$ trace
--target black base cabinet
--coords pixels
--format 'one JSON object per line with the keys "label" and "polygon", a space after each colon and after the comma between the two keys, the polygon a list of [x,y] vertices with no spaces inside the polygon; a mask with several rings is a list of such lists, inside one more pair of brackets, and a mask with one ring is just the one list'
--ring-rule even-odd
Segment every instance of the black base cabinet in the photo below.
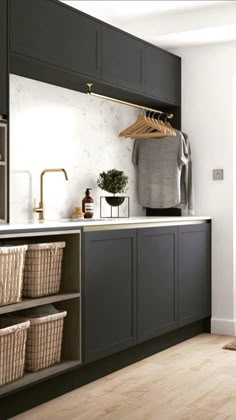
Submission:
{"label": "black base cabinet", "polygon": [[84,237],[85,245],[84,268],[84,359],[86,363],[104,357],[133,345],[150,340],[188,324],[211,317],[211,223],[193,225],[117,230],[94,232],[85,232]]}
{"label": "black base cabinet", "polygon": [[85,348],[84,357],[84,362],[90,362],[109,355],[129,347],[136,344],[136,230],[128,230],[89,232],[85,233],[84,252],[85,269],[84,274],[85,279],[84,286],[84,319],[85,325],[84,344]]}
{"label": "black base cabinet", "polygon": [[210,317],[211,313],[211,237],[210,224],[203,224],[199,225],[192,225],[179,227],[178,244],[179,255],[178,296],[178,321],[179,327],[204,318]]}
{"label": "black base cabinet", "polygon": [[6,420],[22,412],[104,376],[204,332],[210,332],[211,304],[210,300],[211,282],[211,222],[201,224],[177,226],[98,231],[83,231],[82,252],[82,324],[83,364],[67,372],[38,382],[4,395],[0,395],[0,420]]}
{"label": "black base cabinet", "polygon": [[177,227],[154,228],[140,229],[138,232],[138,342],[145,341],[174,329],[177,327],[177,308],[176,304],[177,294]]}

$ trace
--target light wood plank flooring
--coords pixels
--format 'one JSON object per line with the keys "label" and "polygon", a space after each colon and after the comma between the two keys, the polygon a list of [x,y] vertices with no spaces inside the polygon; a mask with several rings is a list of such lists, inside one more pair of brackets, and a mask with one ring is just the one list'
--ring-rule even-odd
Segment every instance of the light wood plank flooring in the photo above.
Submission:
{"label": "light wood plank flooring", "polygon": [[126,368],[116,372],[27,412],[13,418],[19,420],[42,420],[47,419],[80,420],[209,420],[236,420],[236,351],[223,350],[222,346],[233,338],[230,337],[202,334]]}

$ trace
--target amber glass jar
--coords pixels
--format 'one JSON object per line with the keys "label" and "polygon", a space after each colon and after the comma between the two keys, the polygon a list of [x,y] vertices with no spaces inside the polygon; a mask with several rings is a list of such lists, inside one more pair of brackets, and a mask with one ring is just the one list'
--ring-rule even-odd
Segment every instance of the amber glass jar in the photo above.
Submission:
{"label": "amber glass jar", "polygon": [[82,210],[84,214],[84,218],[92,218],[94,213],[94,202],[90,194],[90,192],[91,188],[87,188],[85,192],[85,196],[83,200],[82,201]]}

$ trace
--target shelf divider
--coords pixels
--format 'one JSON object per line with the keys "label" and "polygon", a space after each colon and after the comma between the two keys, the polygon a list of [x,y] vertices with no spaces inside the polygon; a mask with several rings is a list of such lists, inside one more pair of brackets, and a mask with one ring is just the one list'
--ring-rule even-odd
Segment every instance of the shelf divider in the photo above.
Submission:
{"label": "shelf divider", "polygon": [[0,306],[0,315],[3,314],[12,312],[38,306],[51,303],[63,301],[78,298],[80,297],[80,293],[61,293],[61,294],[42,297],[41,298],[23,299],[21,302],[2,306]]}
{"label": "shelf divider", "polygon": [[37,372],[31,373],[26,373],[22,378],[15,381],[11,383],[4,385],[0,388],[0,396],[4,395],[9,394],[30,385],[31,384],[43,381],[43,380],[48,378],[59,374],[63,372],[68,371],[74,368],[79,367],[81,363],[77,359],[72,361],[63,361],[58,364],[45,369],[43,369]]}

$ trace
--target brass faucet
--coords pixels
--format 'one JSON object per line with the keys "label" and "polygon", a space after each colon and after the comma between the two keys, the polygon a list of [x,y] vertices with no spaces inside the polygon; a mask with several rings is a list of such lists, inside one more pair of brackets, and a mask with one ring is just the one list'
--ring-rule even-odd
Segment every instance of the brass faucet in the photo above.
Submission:
{"label": "brass faucet", "polygon": [[66,180],[68,180],[68,176],[66,170],[63,168],[57,168],[53,169],[45,169],[41,172],[40,179],[40,197],[39,206],[33,208],[33,212],[35,212],[39,214],[39,221],[43,221],[44,219],[44,207],[43,188],[43,177],[45,173],[50,172],[63,172]]}

